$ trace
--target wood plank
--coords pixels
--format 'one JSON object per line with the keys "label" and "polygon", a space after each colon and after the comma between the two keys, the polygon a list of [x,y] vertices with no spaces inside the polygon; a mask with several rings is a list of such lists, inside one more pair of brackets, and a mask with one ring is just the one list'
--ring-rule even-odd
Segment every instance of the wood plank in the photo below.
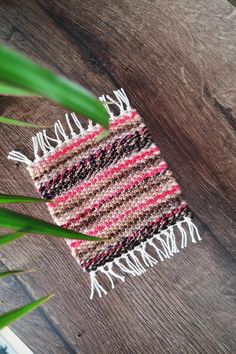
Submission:
{"label": "wood plank", "polygon": [[[88,301],[88,278],[77,267],[62,240],[49,240],[45,238],[25,238],[4,249],[1,253],[2,268],[33,267],[39,270],[35,273],[6,279],[0,290],[0,298],[11,299],[2,308],[12,308],[52,291],[56,293],[56,297],[45,306],[14,325],[13,329],[35,353],[232,353],[236,351],[235,330],[235,267],[236,242],[235,238],[236,172],[236,139],[235,135],[236,93],[236,10],[227,0],[203,1],[183,0],[176,2],[155,0],[110,2],[90,0],[85,2],[69,1],[11,1],[1,0],[0,39],[52,69],[77,81],[98,95],[123,86],[128,94],[133,106],[138,108],[182,187],[186,199],[196,215],[203,240],[167,262],[160,263],[140,278],[130,279],[124,284],[117,284],[117,288],[102,300]],[[36,195],[31,181],[24,167],[10,162],[4,158],[11,147],[32,155],[30,140],[32,130],[0,126],[1,156],[0,191]],[[33,121],[52,122],[63,116],[65,110],[40,98],[2,98],[0,100],[0,114]],[[44,205],[28,206],[14,208],[50,220]]]}

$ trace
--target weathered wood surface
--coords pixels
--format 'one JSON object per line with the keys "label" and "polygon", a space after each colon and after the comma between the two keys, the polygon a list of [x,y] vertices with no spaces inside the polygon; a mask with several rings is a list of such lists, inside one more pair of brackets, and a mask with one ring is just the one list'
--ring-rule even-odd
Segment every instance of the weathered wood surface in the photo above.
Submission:
{"label": "weathered wood surface", "polygon": [[[236,207],[236,119],[236,9],[226,0],[137,1],[104,1],[100,0],[72,1],[55,0],[45,1],[10,1],[0,0],[0,40],[18,49],[57,72],[77,81],[98,95],[123,86],[128,94],[133,106],[138,108],[182,187],[185,196],[195,214],[203,239],[199,244],[193,245],[169,261],[159,264],[140,278],[129,278],[125,284],[117,284],[116,290],[101,300],[89,301],[88,278],[78,268],[62,240],[51,240],[44,238],[28,238],[16,242],[1,252],[2,269],[34,267],[38,272],[15,278],[9,278],[1,285],[1,299],[8,299],[8,303],[2,304],[2,309],[10,309],[49,292],[56,292],[55,298],[42,308],[13,325],[13,329],[35,353],[192,353],[236,353],[235,301]],[[7,161],[5,156],[13,147],[26,153],[31,154],[30,130],[0,126],[1,163],[0,176],[1,182],[0,191],[36,195],[32,183],[24,167]],[[40,98],[0,98],[0,114],[48,123],[62,117],[64,110]],[[33,207],[28,205],[14,208],[50,220],[48,213],[43,205]]]}

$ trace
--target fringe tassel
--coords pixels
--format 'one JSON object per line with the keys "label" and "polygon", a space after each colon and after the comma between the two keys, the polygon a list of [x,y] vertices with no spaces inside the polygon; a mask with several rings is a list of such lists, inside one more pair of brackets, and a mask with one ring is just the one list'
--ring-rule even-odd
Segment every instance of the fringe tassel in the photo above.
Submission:
{"label": "fringe tassel", "polygon": [[[146,272],[146,268],[151,267],[157,264],[159,260],[164,261],[165,259],[173,257],[175,254],[180,252],[177,246],[175,233],[174,232],[174,228],[178,230],[181,237],[181,249],[187,247],[187,234],[183,227],[183,224],[187,225],[191,239],[191,242],[195,243],[201,239],[198,229],[192,221],[190,217],[185,217],[183,220],[179,221],[174,225],[169,226],[167,229],[162,231],[158,234],[147,240],[132,250],[108,263],[103,266],[99,267],[94,271],[89,271],[91,282],[91,291],[90,300],[94,299],[93,298],[96,291],[99,297],[108,293],[99,282],[97,278],[97,273],[100,272],[106,275],[111,284],[111,288],[114,289],[114,282],[113,278],[117,278],[124,282],[126,277],[115,272],[112,265],[116,265],[123,274],[127,273],[133,276],[139,276]],[[151,246],[156,252],[156,257],[151,256],[146,249],[147,245]],[[137,255],[141,256],[138,259]]]}
{"label": "fringe tassel", "polygon": [[[87,129],[84,129],[81,124],[74,112],[70,114],[65,114],[66,122],[66,131],[62,124],[59,120],[54,124],[54,139],[48,136],[45,130],[39,132],[34,136],[32,137],[34,157],[34,161],[30,160],[28,157],[21,153],[16,151],[11,151],[8,156],[8,159],[24,163],[27,165],[32,165],[32,163],[37,161],[46,156],[56,149],[56,148],[60,147],[70,139],[81,137],[99,129],[99,125],[93,123],[90,119],[89,121]],[[104,95],[99,98],[102,103],[109,114],[111,122],[115,121],[119,116],[125,113],[129,113],[131,109],[130,103],[126,94],[123,88],[119,89],[120,90],[113,91],[115,97],[114,99],[108,95]],[[119,110],[117,115],[114,114],[113,109]],[[68,135],[66,132],[67,129]]]}
{"label": "fringe tassel", "polygon": [[29,165],[33,162],[25,156],[25,155],[17,151],[14,150],[10,152],[7,158],[11,160],[17,161]]}

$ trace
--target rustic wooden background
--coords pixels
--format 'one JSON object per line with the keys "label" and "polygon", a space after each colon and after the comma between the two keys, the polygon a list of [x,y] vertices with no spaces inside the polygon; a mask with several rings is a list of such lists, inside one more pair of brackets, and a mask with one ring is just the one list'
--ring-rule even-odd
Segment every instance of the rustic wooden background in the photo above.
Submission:
{"label": "rustic wooden background", "polygon": [[[75,80],[89,89],[95,94],[110,93],[113,89],[124,87],[132,103],[141,113],[183,189],[184,195],[195,215],[203,240],[199,244],[191,245],[183,252],[172,259],[157,266],[138,279],[131,278],[124,284],[117,284],[116,290],[103,299],[90,302],[87,276],[80,271],[69,253],[63,240],[53,240],[42,237],[29,237],[17,242],[1,251],[1,269],[23,268],[34,267],[37,272],[16,278],[9,278],[1,284],[0,298],[7,301],[0,306],[2,310],[13,308],[52,291],[57,295],[48,304],[13,325],[13,330],[36,354],[75,353],[95,354],[140,353],[236,353],[236,308],[235,304],[236,202],[236,10],[227,0],[164,0],[111,0],[47,0],[0,0],[0,40],[30,56],[55,71]],[[36,194],[24,166],[7,161],[6,156],[9,150],[16,148],[31,156],[30,130],[0,126],[1,192],[18,193],[32,195]],[[12,98],[0,97],[0,114],[37,122],[52,122],[63,117],[65,110],[41,98]],[[44,205],[36,206],[22,206],[14,209],[50,220]]]}

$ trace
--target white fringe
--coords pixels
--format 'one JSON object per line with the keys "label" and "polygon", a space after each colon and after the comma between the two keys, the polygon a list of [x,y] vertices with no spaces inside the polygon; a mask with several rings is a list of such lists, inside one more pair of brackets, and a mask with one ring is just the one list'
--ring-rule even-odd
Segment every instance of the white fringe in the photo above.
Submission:
{"label": "white fringe", "polygon": [[[116,265],[123,274],[127,273],[133,276],[139,276],[146,272],[146,267],[152,267],[157,264],[159,260],[164,261],[165,259],[173,257],[175,254],[180,252],[177,246],[176,240],[176,236],[174,232],[174,228],[178,230],[181,237],[181,248],[187,247],[187,234],[182,225],[184,224],[188,226],[191,242],[195,243],[201,239],[198,229],[192,221],[190,217],[184,217],[184,219],[155,235],[150,239],[147,240],[125,254],[104,265],[99,267],[94,271],[89,271],[91,282],[91,292],[90,299],[93,299],[95,292],[101,297],[107,294],[107,292],[97,279],[97,273],[100,272],[106,275],[111,284],[111,288],[114,289],[115,284],[113,278],[117,278],[124,282],[126,277],[115,272],[112,265]],[[151,256],[146,249],[147,245],[151,246],[156,252],[156,257]],[[138,259],[137,255],[141,256]]]}
{"label": "white fringe", "polygon": [[[60,147],[69,140],[76,138],[81,137],[99,129],[100,125],[92,123],[92,120],[89,120],[87,129],[84,129],[81,124],[74,112],[69,114],[65,114],[66,122],[65,129],[59,119],[54,125],[54,138],[48,136],[45,130],[41,132],[36,133],[36,135],[32,137],[33,146],[34,160],[33,161],[23,154],[17,151],[11,151],[8,156],[8,159],[20,162],[30,166],[35,162],[38,162],[41,158],[45,157],[55,150],[56,148]],[[125,113],[128,114],[132,110],[127,96],[123,88],[120,89],[113,92],[115,97],[113,98],[108,95],[104,95],[99,98],[102,103],[109,114],[110,118],[110,123],[114,121],[118,118]],[[116,107],[118,109],[118,113],[116,116],[113,110]]]}

